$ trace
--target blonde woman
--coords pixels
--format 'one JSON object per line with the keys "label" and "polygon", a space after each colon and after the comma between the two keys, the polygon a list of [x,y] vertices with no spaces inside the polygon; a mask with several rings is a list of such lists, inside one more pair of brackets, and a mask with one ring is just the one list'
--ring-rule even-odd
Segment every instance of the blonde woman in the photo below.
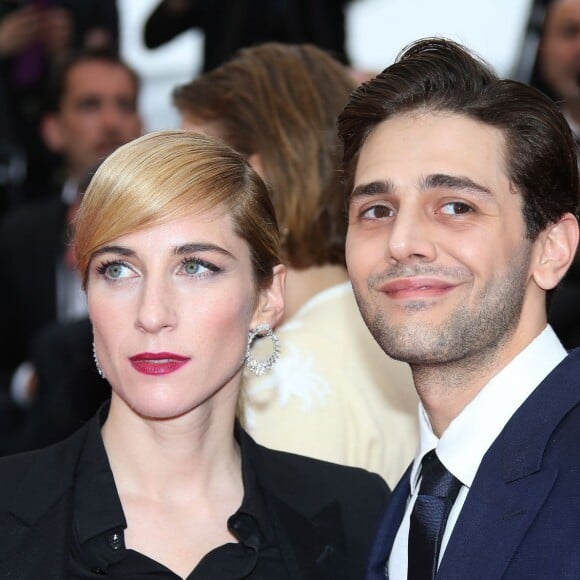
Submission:
{"label": "blonde woman", "polygon": [[264,335],[264,343],[283,314],[285,269],[280,263],[278,227],[265,185],[238,153],[212,139],[180,131],[152,133],[117,149],[98,169],[84,197],[76,225],[76,253],[86,289],[94,336],[95,362],[112,387],[111,401],[89,422],[68,440],[43,450],[0,460],[0,577],[22,580],[109,577],[119,578],[292,580],[361,579],[373,531],[389,492],[377,475],[268,450],[256,444],[235,420],[244,361],[259,372],[272,364],[276,356],[256,360],[248,336]]}

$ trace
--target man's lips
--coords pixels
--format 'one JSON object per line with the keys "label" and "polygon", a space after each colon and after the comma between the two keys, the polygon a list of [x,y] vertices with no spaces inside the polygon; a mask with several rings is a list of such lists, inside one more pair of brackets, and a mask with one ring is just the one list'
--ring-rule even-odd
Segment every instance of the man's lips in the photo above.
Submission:
{"label": "man's lips", "polygon": [[165,352],[155,353],[149,353],[140,353],[129,358],[130,363],[138,372],[149,375],[165,375],[177,371],[191,360],[189,357],[185,357],[174,353]]}
{"label": "man's lips", "polygon": [[426,278],[416,278],[407,278],[390,281],[382,285],[379,290],[393,298],[402,299],[410,298],[418,299],[439,296],[451,290],[458,284],[438,279]]}

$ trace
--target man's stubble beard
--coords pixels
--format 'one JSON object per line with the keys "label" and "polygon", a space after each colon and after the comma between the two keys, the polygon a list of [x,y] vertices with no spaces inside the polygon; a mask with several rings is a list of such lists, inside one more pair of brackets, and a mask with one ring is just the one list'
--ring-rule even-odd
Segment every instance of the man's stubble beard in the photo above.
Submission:
{"label": "man's stubble beard", "polygon": [[[514,260],[510,269],[502,277],[491,280],[474,300],[473,305],[464,302],[440,324],[428,324],[421,321],[413,322],[412,319],[416,312],[429,309],[430,305],[423,301],[410,302],[404,307],[408,311],[409,323],[396,326],[391,324],[376,301],[368,307],[362,295],[353,284],[357,302],[363,318],[373,336],[384,352],[393,358],[414,365],[426,365],[447,364],[469,359],[484,359],[494,355],[511,337],[519,322],[524,301],[530,254],[530,248],[526,247]],[[375,293],[370,288],[377,286],[377,281],[370,280],[367,289],[367,297]],[[418,275],[427,275],[425,268],[418,268]],[[430,275],[437,274],[437,268],[429,268]]]}

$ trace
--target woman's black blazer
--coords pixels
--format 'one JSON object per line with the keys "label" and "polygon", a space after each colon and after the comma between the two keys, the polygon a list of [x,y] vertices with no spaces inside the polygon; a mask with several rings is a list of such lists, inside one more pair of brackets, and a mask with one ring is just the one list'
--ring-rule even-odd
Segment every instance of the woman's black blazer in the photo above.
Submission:
{"label": "woman's black blazer", "polygon": [[[279,547],[292,580],[359,580],[363,578],[371,543],[389,494],[388,488],[380,477],[360,469],[341,466],[267,449],[257,444],[242,430],[243,445],[271,508],[273,521],[280,543]],[[87,430],[87,424],[69,438],[46,449],[0,458],[0,580],[64,580],[67,576],[72,521],[73,487],[75,470]]]}

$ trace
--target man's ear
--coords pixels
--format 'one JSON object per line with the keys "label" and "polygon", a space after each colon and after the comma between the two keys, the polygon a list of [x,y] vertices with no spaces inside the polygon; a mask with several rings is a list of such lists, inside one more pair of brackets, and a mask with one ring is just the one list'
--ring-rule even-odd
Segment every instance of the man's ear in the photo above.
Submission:
{"label": "man's ear", "polygon": [[556,222],[548,226],[544,231],[540,233],[537,241],[539,254],[532,275],[537,285],[544,290],[548,291],[556,287],[563,278],[575,257],[579,239],[579,226],[576,217],[570,213],[566,213]]}
{"label": "man's ear", "polygon": [[274,267],[272,281],[270,285],[260,291],[258,302],[252,322],[252,328],[260,324],[268,323],[271,328],[275,328],[281,321],[284,313],[285,301],[285,291],[286,267],[280,264]]}
{"label": "man's ear", "polygon": [[44,141],[48,149],[54,153],[60,154],[64,151],[65,145],[65,141],[60,120],[56,114],[46,114],[41,121],[41,133]]}

